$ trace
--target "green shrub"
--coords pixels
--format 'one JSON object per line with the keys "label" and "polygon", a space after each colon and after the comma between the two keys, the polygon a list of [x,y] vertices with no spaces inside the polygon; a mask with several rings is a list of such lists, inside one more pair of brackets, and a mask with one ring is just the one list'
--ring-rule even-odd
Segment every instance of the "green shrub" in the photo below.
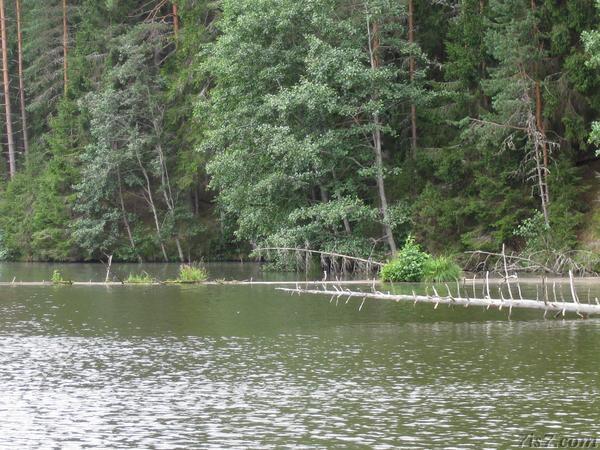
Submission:
{"label": "green shrub", "polygon": [[413,237],[409,235],[404,246],[397,255],[395,259],[384,265],[381,271],[381,277],[383,281],[400,282],[417,282],[422,281],[424,274],[425,263],[430,259],[430,255],[421,251],[419,245],[415,243]]}
{"label": "green shrub", "polygon": [[65,281],[64,280],[59,270],[54,270],[53,275],[52,273],[51,281],[55,284],[61,283]]}
{"label": "green shrub", "polygon": [[207,278],[207,273],[205,268],[197,264],[182,264],[179,269],[179,275],[176,281],[182,283],[195,283],[205,281]]}
{"label": "green shrub", "polygon": [[154,282],[154,279],[145,271],[140,274],[129,274],[129,275],[125,281],[125,283],[132,284],[150,284]]}
{"label": "green shrub", "polygon": [[63,278],[61,272],[58,270],[54,270],[52,275],[51,280],[53,284],[70,284],[72,283],[68,281]]}
{"label": "green shrub", "polygon": [[460,266],[454,262],[452,258],[445,256],[434,258],[430,258],[425,262],[424,271],[424,281],[431,282],[439,282],[454,281],[459,279],[462,273]]}

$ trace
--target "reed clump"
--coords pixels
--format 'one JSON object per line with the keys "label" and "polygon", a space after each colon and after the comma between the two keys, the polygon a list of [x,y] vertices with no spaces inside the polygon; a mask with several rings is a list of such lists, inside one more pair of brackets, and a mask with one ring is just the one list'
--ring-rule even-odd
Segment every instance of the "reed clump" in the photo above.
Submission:
{"label": "reed clump", "polygon": [[139,274],[131,274],[131,272],[125,281],[126,284],[151,284],[155,283],[155,281],[153,277],[146,272],[145,271]]}
{"label": "reed clump", "polygon": [[192,263],[188,264],[184,264],[180,265],[179,270],[178,278],[175,280],[169,282],[184,284],[190,284],[199,283],[207,280],[208,274],[204,266],[200,264],[196,263]]}

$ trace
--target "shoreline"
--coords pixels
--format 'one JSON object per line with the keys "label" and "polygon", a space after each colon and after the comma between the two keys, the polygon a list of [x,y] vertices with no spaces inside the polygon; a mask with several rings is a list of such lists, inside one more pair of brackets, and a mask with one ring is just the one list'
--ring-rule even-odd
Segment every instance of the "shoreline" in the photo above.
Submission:
{"label": "shoreline", "polygon": [[[210,280],[198,282],[157,281],[145,283],[132,283],[116,281],[105,282],[101,281],[68,281],[57,283],[48,280],[36,281],[6,281],[0,282],[0,287],[20,287],[52,286],[56,287],[81,286],[119,287],[140,286],[171,286],[175,285],[194,286],[274,286],[319,285],[333,286],[354,285],[402,286],[423,285],[442,285],[446,284],[455,285],[457,281],[444,283],[384,282],[378,279],[324,281],[320,280],[306,280],[278,281],[252,280]],[[535,284],[544,283],[569,284],[570,280],[566,277],[525,277],[527,278],[511,279],[510,284]],[[584,285],[590,285],[600,284],[600,277],[582,277],[573,279],[575,284]],[[468,286],[474,284],[479,285],[487,283],[485,278],[464,278],[458,281],[463,286]],[[507,283],[503,277],[488,278],[487,282],[495,285]]]}

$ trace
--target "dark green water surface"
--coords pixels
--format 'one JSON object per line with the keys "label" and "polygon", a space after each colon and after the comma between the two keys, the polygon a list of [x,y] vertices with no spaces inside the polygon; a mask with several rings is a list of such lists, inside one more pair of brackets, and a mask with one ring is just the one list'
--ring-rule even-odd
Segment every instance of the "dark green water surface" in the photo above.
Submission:
{"label": "dark green water surface", "polygon": [[[360,312],[360,299],[330,303],[329,297],[288,295],[274,290],[272,286],[147,287],[0,287],[0,448],[504,448],[518,445],[526,435],[551,433],[566,437],[596,437],[600,439],[600,319],[543,320],[539,312],[514,312],[510,322],[505,311],[421,306],[368,299]],[[212,278],[294,279],[295,274],[263,275],[256,265],[208,265]],[[55,266],[24,264],[0,264],[0,280],[48,280]],[[103,280],[103,267],[94,265],[61,265],[64,276],[79,280]],[[146,266],[147,271],[164,278],[176,273],[176,266]],[[138,266],[116,266],[119,272],[140,271]],[[600,295],[600,284],[589,286],[592,298]],[[535,296],[535,286],[528,286],[525,293]],[[580,289],[580,297],[587,296],[587,287]]]}

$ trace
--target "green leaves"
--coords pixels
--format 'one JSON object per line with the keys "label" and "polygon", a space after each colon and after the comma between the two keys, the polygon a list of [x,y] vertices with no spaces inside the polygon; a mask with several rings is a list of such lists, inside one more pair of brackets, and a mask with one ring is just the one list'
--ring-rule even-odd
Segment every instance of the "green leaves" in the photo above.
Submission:
{"label": "green leaves", "polygon": [[[593,30],[589,31],[582,32],[582,41],[584,42],[585,48],[589,56],[589,60],[585,63],[592,68],[600,68],[600,30]],[[600,122],[594,122],[592,125],[592,129],[590,135],[590,143],[595,144],[598,148],[595,155],[600,156]],[[597,0],[597,5],[598,13],[600,16],[600,0]]]}
{"label": "green leaves", "polygon": [[[416,93],[407,85],[407,75],[399,65],[383,63],[375,71],[371,66],[368,51],[367,15],[364,8],[347,9],[336,0],[303,3],[271,0],[244,0],[240,2],[225,2],[220,28],[224,34],[210,49],[205,69],[213,75],[215,84],[210,100],[199,106],[200,118],[210,122],[207,140],[201,149],[214,154],[207,168],[212,177],[211,186],[219,191],[219,203],[223,211],[234,216],[238,226],[238,238],[254,241],[276,241],[282,245],[307,245],[320,247],[355,239],[354,233],[360,233],[364,241],[382,221],[373,190],[368,185],[375,175],[372,135],[377,130],[393,137],[397,132],[386,119],[398,101],[406,101]],[[365,5],[369,12],[369,20],[381,20],[380,37],[382,45],[394,43],[396,53],[409,54],[407,44],[398,37],[395,22],[400,17],[397,5],[384,1],[369,1]],[[376,125],[373,120],[374,114],[382,118]]]}
{"label": "green leaves", "polygon": [[418,244],[416,244],[413,237],[409,236],[406,241],[403,248],[399,251],[395,258],[382,267],[380,275],[383,281],[398,282],[418,282],[422,281],[425,273],[425,267],[431,256],[421,250]]}

